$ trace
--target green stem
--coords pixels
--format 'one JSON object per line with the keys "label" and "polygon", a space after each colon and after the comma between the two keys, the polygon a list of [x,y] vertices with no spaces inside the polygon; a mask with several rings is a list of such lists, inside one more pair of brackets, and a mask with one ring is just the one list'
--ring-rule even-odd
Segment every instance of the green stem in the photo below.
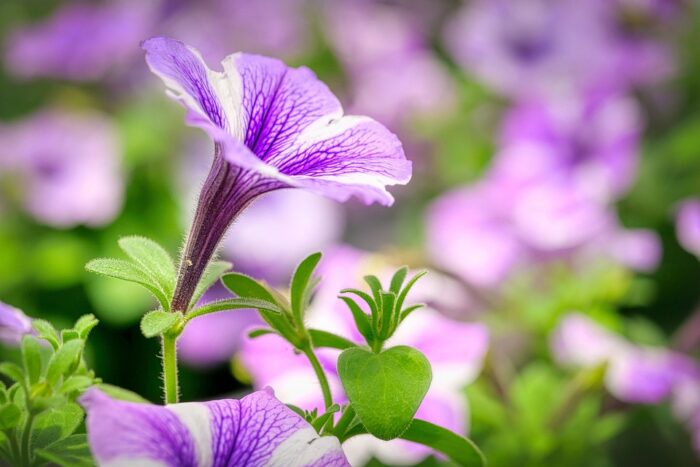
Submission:
{"label": "green stem", "polygon": [[303,352],[310,362],[315,372],[320,384],[323,395],[325,408],[327,411],[333,403],[330,389],[328,381],[324,371],[319,361],[310,345],[304,348]]}
{"label": "green stem", "polygon": [[32,460],[31,449],[31,435],[34,419],[34,414],[30,411],[26,422],[22,436],[21,448],[23,453],[22,456],[25,461],[25,465],[31,465]]}
{"label": "green stem", "polygon": [[355,412],[352,405],[348,405],[338,421],[333,431],[335,435],[339,438],[343,436],[355,419]]}
{"label": "green stem", "polygon": [[164,398],[166,404],[173,404],[178,402],[179,396],[177,360],[177,349],[176,345],[177,337],[165,335],[162,336],[162,359],[164,390]]}

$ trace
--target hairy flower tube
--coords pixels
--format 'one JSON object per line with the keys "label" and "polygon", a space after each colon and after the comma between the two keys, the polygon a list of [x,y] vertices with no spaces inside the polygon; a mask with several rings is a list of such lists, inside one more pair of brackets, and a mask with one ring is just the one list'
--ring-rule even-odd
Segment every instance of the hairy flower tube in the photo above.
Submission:
{"label": "hairy flower tube", "polygon": [[173,311],[186,311],[200,277],[230,224],[245,207],[263,193],[286,187],[301,187],[344,202],[354,194],[366,203],[378,202],[389,206],[393,200],[385,186],[408,183],[411,175],[411,163],[406,160],[399,140],[383,126],[368,117],[345,116],[338,100],[308,68],[289,68],[276,59],[241,53],[230,55],[222,61],[223,71],[215,71],[208,68],[197,51],[176,40],[158,37],[145,41],[146,59],[152,71],[163,79],[170,95],[187,109],[187,122],[206,131],[216,144],[211,169],[201,191],[193,223],[183,253],[172,307]]}

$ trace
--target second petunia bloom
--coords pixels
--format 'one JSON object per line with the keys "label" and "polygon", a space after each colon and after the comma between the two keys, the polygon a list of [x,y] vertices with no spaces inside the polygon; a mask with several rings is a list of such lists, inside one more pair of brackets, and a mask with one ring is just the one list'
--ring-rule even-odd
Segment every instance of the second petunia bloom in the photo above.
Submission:
{"label": "second petunia bloom", "polygon": [[356,195],[366,203],[378,202],[387,205],[394,201],[385,186],[407,183],[411,176],[411,163],[406,160],[400,141],[381,124],[367,117],[344,116],[341,104],[328,88],[307,68],[290,68],[277,59],[241,53],[230,55],[222,61],[223,72],[209,69],[197,51],[181,42],[158,36],[145,41],[146,59],[152,71],[163,79],[169,95],[186,107],[188,123],[206,131],[215,143],[215,154],[211,170],[201,192],[192,228],[182,258],[180,279],[173,302],[173,310],[185,310],[203,270],[230,224],[240,211],[261,194],[284,187],[301,187],[341,201]]}

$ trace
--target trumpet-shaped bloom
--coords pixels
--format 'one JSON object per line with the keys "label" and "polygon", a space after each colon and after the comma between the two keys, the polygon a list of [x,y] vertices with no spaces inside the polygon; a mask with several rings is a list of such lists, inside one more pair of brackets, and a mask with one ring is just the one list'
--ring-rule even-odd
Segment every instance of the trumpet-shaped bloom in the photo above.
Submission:
{"label": "trumpet-shaped bloom", "polygon": [[173,303],[174,309],[185,309],[200,276],[228,227],[240,211],[261,194],[284,187],[302,187],[343,202],[353,195],[368,203],[392,204],[393,199],[386,189],[387,185],[408,183],[411,175],[411,164],[406,160],[399,140],[383,126],[368,117],[344,116],[340,102],[308,68],[291,69],[280,61],[265,57],[240,53],[228,56],[222,63],[223,71],[210,70],[197,51],[176,40],[159,37],[145,41],[146,59],[152,71],[163,79],[170,95],[187,108],[187,122],[208,132],[216,144],[214,163],[202,189],[193,225],[183,256],[183,268]]}
{"label": "trumpet-shaped bloom", "polygon": [[20,310],[7,304],[0,302],[0,342],[13,346],[18,345],[24,335],[33,333],[31,320]]}
{"label": "trumpet-shaped bloom", "polygon": [[[447,318],[432,308],[415,311],[398,329],[386,346],[409,345],[422,351],[431,363],[433,375],[432,384],[416,416],[460,433],[466,433],[468,408],[463,390],[479,373],[489,340],[488,331],[482,324],[460,322]],[[323,399],[312,368],[304,356],[296,354],[288,343],[273,334],[245,340],[241,356],[242,362],[251,374],[256,387],[272,386],[283,401],[308,409],[323,408]],[[318,269],[323,279],[307,316],[310,327],[336,333],[358,343],[363,342],[345,305],[337,297],[338,291],[347,287],[358,287],[365,273],[380,273],[386,277],[391,268],[380,258],[349,248],[338,248],[327,254]],[[352,465],[361,465],[374,455],[391,465],[417,461],[430,453],[425,447],[398,440],[384,442],[365,435],[350,439],[344,446]],[[435,274],[429,274],[424,283],[418,282],[407,298],[407,303],[444,301],[450,289],[443,281],[433,282],[426,280]],[[330,349],[318,349],[319,358],[326,372],[336,402],[346,401],[336,368],[338,352]]]}
{"label": "trumpet-shaped bloom", "polygon": [[700,258],[700,199],[689,199],[682,202],[677,213],[676,224],[677,236],[680,243],[686,250]]}
{"label": "trumpet-shaped bloom", "polygon": [[98,389],[92,387],[79,399],[87,413],[86,425],[91,450],[98,464],[103,466],[140,465],[211,467],[240,466],[349,466],[339,443],[335,437],[320,437],[308,423],[276,399],[270,389],[259,391],[238,400],[228,399],[199,403],[185,403],[163,406],[119,401],[112,399]]}

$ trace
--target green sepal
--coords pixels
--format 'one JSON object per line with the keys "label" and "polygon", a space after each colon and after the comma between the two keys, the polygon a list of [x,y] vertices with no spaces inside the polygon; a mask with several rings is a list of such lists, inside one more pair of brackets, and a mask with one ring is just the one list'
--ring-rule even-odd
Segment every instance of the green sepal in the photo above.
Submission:
{"label": "green sepal", "polygon": [[15,382],[25,385],[25,381],[24,370],[20,366],[12,362],[4,362],[0,364],[0,374],[3,374]]}
{"label": "green sepal", "polygon": [[362,336],[364,337],[368,344],[370,344],[374,341],[374,337],[369,317],[359,306],[354,300],[349,297],[340,296],[339,298],[345,302],[352,314],[356,327]]}
{"label": "green sepal", "polygon": [[88,337],[92,329],[99,324],[99,320],[92,314],[85,314],[79,318],[76,322],[74,326],[75,331],[76,331],[81,339],[86,340]]}
{"label": "green sepal", "polygon": [[396,271],[392,277],[390,284],[390,289],[388,289],[398,295],[401,289],[401,287],[406,277],[408,272],[408,266],[403,266]]}
{"label": "green sepal", "polygon": [[396,304],[396,309],[401,310],[404,302],[408,294],[418,280],[428,273],[425,271],[421,271],[412,277],[403,288],[400,292],[397,297]]}
{"label": "green sepal", "polygon": [[163,334],[169,330],[182,318],[182,314],[178,313],[162,311],[163,310],[154,310],[144,315],[140,323],[140,329],[143,335],[147,338],[158,336]]}

